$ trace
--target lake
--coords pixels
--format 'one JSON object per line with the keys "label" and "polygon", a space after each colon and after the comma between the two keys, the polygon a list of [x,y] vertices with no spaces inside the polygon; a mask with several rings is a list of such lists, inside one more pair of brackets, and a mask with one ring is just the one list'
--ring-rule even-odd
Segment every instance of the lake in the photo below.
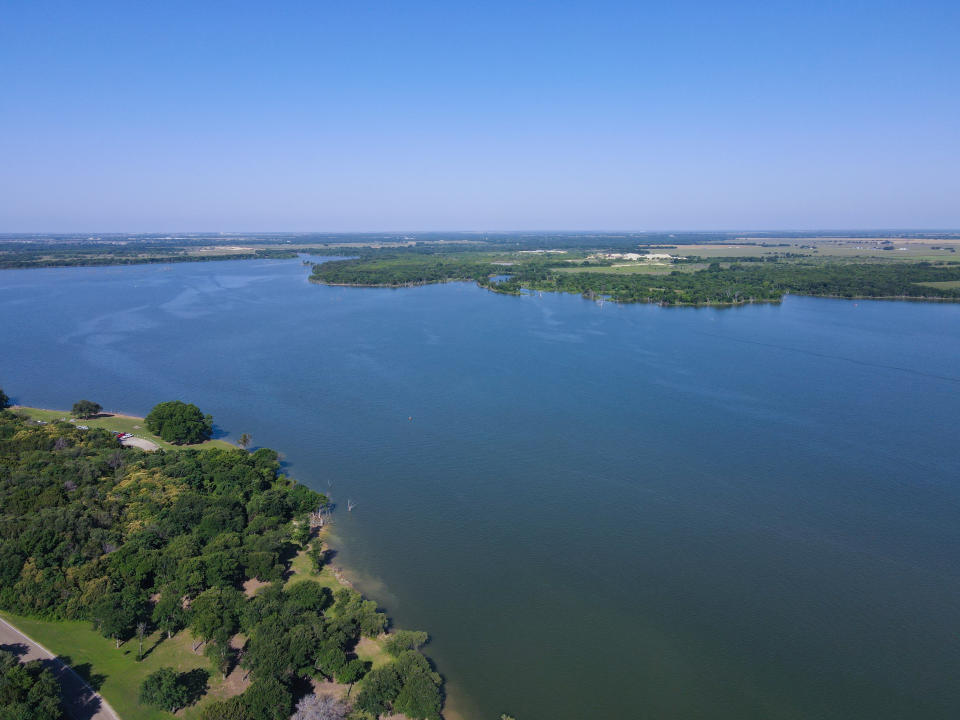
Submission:
{"label": "lake", "polygon": [[143,415],[159,400],[181,399],[197,403],[231,439],[248,431],[256,444],[279,449],[292,476],[337,500],[336,562],[402,626],[431,632],[427,652],[446,676],[453,708],[469,720],[492,720],[507,711],[522,720],[612,718],[743,720],[960,718],[960,508],[960,305],[788,298],[781,304],[721,309],[599,304],[569,295],[502,296],[462,283],[396,290],[313,286],[301,261],[252,261],[0,271],[0,383],[16,402],[59,409],[86,397],[111,410]]}

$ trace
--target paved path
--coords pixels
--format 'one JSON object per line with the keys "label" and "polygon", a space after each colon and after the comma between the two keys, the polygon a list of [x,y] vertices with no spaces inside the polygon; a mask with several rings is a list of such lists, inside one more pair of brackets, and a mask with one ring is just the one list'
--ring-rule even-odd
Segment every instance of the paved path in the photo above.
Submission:
{"label": "paved path", "polygon": [[147,439],[136,437],[132,437],[122,440],[121,439],[121,444],[127,446],[137,447],[146,451],[155,451],[159,449],[159,445]]}
{"label": "paved path", "polygon": [[98,694],[78,675],[68,666],[54,656],[51,652],[22,633],[9,623],[0,617],[0,648],[16,653],[22,662],[33,660],[41,660],[46,668],[50,670],[60,684],[63,703],[69,714],[74,720],[119,720],[118,716],[104,699]]}

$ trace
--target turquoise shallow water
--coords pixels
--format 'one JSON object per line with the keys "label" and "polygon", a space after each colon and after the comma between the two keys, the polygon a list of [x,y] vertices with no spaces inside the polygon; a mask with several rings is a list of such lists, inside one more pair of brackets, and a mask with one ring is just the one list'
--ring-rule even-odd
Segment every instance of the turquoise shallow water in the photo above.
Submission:
{"label": "turquoise shallow water", "polygon": [[594,303],[568,295],[501,297],[462,283],[401,290],[334,288],[310,285],[300,261],[246,261],[160,266],[26,270],[0,272],[0,383],[18,402],[66,408],[82,395],[113,409],[142,415],[157,401],[181,397],[197,403],[234,437],[249,431],[257,444],[279,448],[296,478],[358,507],[338,515],[339,561],[404,626],[428,629],[435,637],[428,650],[447,677],[457,705],[471,720],[512,712],[522,720],[592,718],[960,718],[960,482],[957,424],[960,395],[960,306],[789,298],[782,304],[726,309],[674,309]]}

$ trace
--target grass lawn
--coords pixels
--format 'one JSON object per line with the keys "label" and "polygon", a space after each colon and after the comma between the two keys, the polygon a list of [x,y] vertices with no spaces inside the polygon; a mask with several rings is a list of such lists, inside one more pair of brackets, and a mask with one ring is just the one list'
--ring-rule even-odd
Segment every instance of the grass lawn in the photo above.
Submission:
{"label": "grass lawn", "polygon": [[[171,450],[186,447],[202,449],[215,447],[228,449],[236,447],[225,440],[214,439],[194,445],[184,446],[178,446],[165,442],[157,436],[147,430],[143,418],[117,414],[101,413],[102,417],[87,419],[76,419],[75,424],[87,426],[91,428],[103,428],[111,431],[124,432],[152,441],[164,449]],[[50,410],[19,406],[13,406],[12,410],[35,420],[50,422],[58,421],[64,419],[69,420],[73,417],[69,411]]]}
{"label": "grass lawn", "polygon": [[941,289],[960,289],[960,280],[956,280],[952,281],[936,281],[920,283],[915,283],[919,285]]}
{"label": "grass lawn", "polygon": [[137,640],[133,639],[116,648],[113,641],[102,636],[87,621],[46,621],[23,617],[4,612],[0,616],[52,652],[64,657],[74,670],[103,695],[123,720],[169,720],[174,716],[164,711],[140,705],[138,701],[139,688],[145,677],[163,666],[172,667],[180,672],[201,668],[211,672],[207,694],[197,704],[177,713],[176,717],[191,720],[198,717],[202,707],[225,694],[220,674],[212,672],[210,661],[202,655],[192,652],[192,639],[188,632],[182,631],[168,641],[161,632],[156,632],[144,639],[144,660],[136,662]]}
{"label": "grass lawn", "polygon": [[586,267],[579,265],[573,265],[565,267],[556,267],[557,271],[569,273],[581,273],[585,272],[603,274],[620,274],[666,275],[674,271],[687,272],[692,272],[706,268],[708,264],[702,263],[685,263],[675,264],[638,262],[636,263],[626,263],[607,266]]}

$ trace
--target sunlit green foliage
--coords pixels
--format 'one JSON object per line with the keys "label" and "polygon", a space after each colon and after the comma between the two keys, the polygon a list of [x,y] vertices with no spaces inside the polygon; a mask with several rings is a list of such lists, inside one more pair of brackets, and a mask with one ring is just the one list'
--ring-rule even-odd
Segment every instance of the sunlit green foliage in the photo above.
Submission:
{"label": "sunlit green foliage", "polygon": [[159,436],[166,442],[177,444],[195,444],[209,439],[212,434],[212,420],[211,416],[203,414],[197,406],[179,401],[170,401],[157,404],[145,418],[147,428],[153,433]]}
{"label": "sunlit green foliage", "polygon": [[0,649],[0,720],[60,720],[65,717],[60,701],[59,685],[53,675],[37,660],[21,663],[15,654]]}

